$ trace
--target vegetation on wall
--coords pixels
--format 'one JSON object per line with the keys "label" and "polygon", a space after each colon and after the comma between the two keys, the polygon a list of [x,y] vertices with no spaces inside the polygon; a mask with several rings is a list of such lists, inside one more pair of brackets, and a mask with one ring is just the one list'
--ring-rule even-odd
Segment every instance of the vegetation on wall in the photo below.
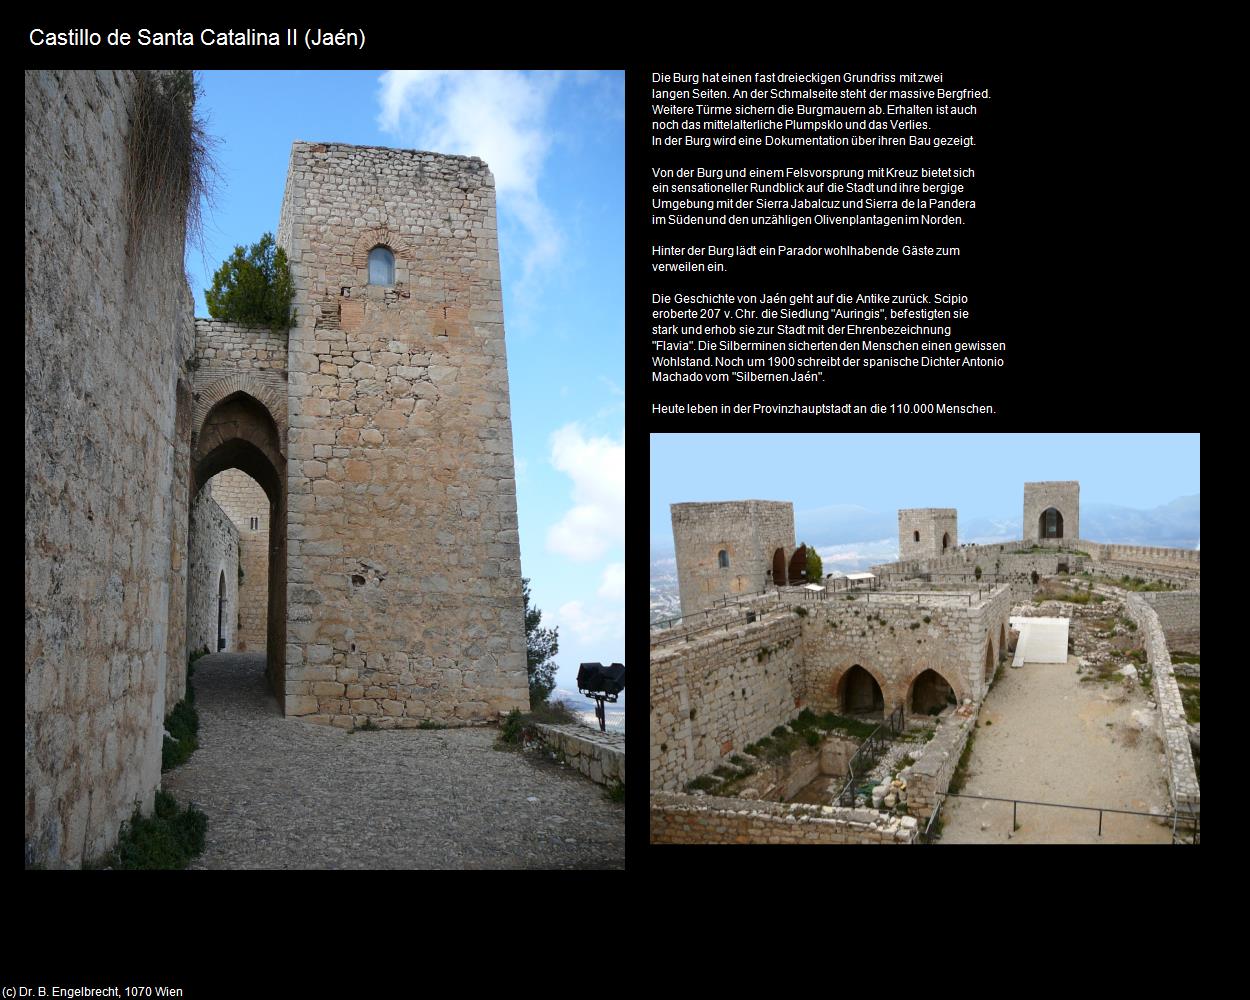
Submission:
{"label": "vegetation on wall", "polygon": [[292,319],[291,305],[293,292],[290,273],[285,251],[277,246],[272,233],[265,233],[257,243],[248,248],[236,244],[232,254],[214,274],[212,288],[205,290],[205,300],[211,317],[225,321],[277,330],[289,329]]}
{"label": "vegetation on wall", "polygon": [[186,239],[191,245],[204,248],[202,208],[210,196],[216,170],[211,148],[218,142],[208,134],[204,121],[194,110],[200,87],[192,70],[164,72],[141,70],[135,74],[134,97],[126,140],[127,168],[125,208],[128,250],[133,251],[155,222],[185,228]]}

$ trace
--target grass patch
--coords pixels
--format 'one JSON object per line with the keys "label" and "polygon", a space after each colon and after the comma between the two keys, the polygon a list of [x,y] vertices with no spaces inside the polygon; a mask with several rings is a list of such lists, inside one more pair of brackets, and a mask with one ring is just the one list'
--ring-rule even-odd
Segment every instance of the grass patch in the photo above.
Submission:
{"label": "grass patch", "polygon": [[623,782],[617,780],[607,787],[604,793],[605,798],[612,802],[623,803],[626,799],[626,788]]}
{"label": "grass patch", "polygon": [[1174,675],[1179,688],[1187,720],[1191,724],[1200,724],[1200,679],[1179,675]]}
{"label": "grass patch", "polygon": [[684,789],[689,793],[696,791],[700,791],[709,792],[720,787],[721,783],[709,775],[702,775],[688,782]]}
{"label": "grass patch", "polygon": [[181,810],[175,799],[166,792],[157,791],[153,816],[143,817],[137,806],[130,821],[123,824],[116,848],[106,856],[85,867],[125,870],[146,869],[181,869],[204,850],[207,816],[193,806]]}
{"label": "grass patch", "polygon": [[195,662],[209,652],[205,646],[201,651],[191,653],[188,658],[186,691],[183,699],[176,704],[165,720],[164,727],[169,734],[162,739],[162,773],[167,772],[185,763],[198,747],[198,714],[194,706],[194,687],[192,683]]}
{"label": "grass patch", "polygon": [[970,732],[966,743],[950,782],[948,789],[952,794],[957,794],[962,791],[968,776],[969,763],[975,741],[975,730]]}
{"label": "grass patch", "polygon": [[1171,661],[1175,664],[1185,664],[1200,665],[1200,655],[1184,652],[1170,652]]}
{"label": "grass patch", "polygon": [[895,775],[915,763],[915,759],[910,755],[906,755],[897,763],[896,768]]}
{"label": "grass patch", "polygon": [[425,719],[415,728],[422,730],[441,730],[448,727],[444,724],[440,723],[433,720]]}
{"label": "grass patch", "polygon": [[[540,724],[569,724],[581,722],[568,704],[562,700],[549,703],[543,702],[535,706],[526,714],[514,708],[505,718],[501,726],[499,742],[505,748],[518,748],[528,739],[532,740],[536,738],[535,725]],[[444,728],[433,724],[427,727],[423,724],[418,728]]]}

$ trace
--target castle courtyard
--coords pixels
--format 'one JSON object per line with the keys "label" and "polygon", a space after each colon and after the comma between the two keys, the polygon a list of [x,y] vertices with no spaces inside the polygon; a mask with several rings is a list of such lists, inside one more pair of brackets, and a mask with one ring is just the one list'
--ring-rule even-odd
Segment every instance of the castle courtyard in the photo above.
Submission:
{"label": "castle courtyard", "polygon": [[497,728],[477,727],[434,730],[347,731],[284,716],[265,682],[265,654],[217,653],[197,661],[193,681],[200,720],[199,748],[186,764],[164,775],[162,787],[182,802],[195,802],[209,817],[206,850],[190,867],[199,869],[526,868],[603,869],[624,867],[624,805],[607,800],[603,788],[539,753],[496,750]]}

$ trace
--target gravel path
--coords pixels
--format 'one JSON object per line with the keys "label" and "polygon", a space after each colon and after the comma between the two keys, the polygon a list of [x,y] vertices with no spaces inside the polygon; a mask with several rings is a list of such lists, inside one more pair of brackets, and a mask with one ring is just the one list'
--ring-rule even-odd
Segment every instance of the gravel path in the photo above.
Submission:
{"label": "gravel path", "polygon": [[[980,717],[964,793],[1164,813],[1169,809],[1160,746],[1141,686],[1082,681],[1075,657],[1069,656],[1067,664],[1027,664],[1017,669],[1006,667],[986,698]],[[1171,843],[1170,829],[1149,818],[1104,814],[1103,835],[1098,837],[1098,813],[1020,805],[1017,817],[1022,828],[1009,839],[1014,843]],[[1012,805],[1005,803],[950,799],[944,809],[943,843],[1002,843],[1012,831]],[[1143,731],[1132,716],[1134,712],[1149,725]]]}
{"label": "gravel path", "polygon": [[601,787],[536,753],[496,751],[496,727],[351,733],[284,717],[264,682],[264,654],[218,653],[200,659],[195,666],[196,705],[200,716],[199,748],[187,763],[163,776],[163,787],[183,803],[194,801],[209,817],[206,850],[192,868],[624,868],[624,806],[607,800]]}

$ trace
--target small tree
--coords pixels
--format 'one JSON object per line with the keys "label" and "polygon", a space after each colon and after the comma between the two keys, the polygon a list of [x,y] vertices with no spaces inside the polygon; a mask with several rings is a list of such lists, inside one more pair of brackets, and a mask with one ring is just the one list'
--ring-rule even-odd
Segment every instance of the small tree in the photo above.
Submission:
{"label": "small tree", "polygon": [[981,580],[983,573],[981,565],[976,565],[974,569],[974,574],[977,581]]}
{"label": "small tree", "polygon": [[530,579],[524,578],[522,582],[525,611],[525,625],[527,648],[527,667],[530,691],[531,707],[545,703],[555,687],[555,675],[557,668],[554,658],[558,651],[558,628],[549,629],[540,627],[542,613],[540,609],[530,606]]}
{"label": "small tree", "polygon": [[821,581],[823,577],[823,564],[820,557],[814,548],[810,547],[806,547],[806,578],[808,583],[817,583]]}
{"label": "small tree", "polygon": [[247,251],[241,244],[215,273],[212,288],[204,291],[209,313],[213,318],[253,326],[265,326],[275,330],[287,329],[291,324],[292,284],[285,251],[277,246],[272,233],[267,233]]}

